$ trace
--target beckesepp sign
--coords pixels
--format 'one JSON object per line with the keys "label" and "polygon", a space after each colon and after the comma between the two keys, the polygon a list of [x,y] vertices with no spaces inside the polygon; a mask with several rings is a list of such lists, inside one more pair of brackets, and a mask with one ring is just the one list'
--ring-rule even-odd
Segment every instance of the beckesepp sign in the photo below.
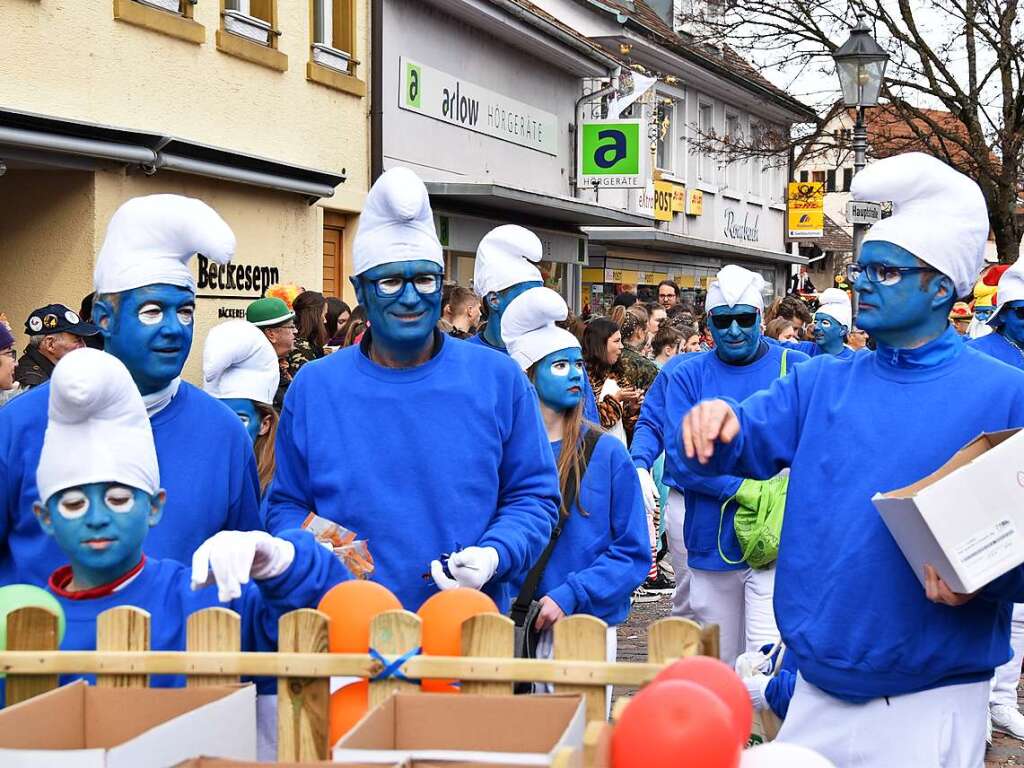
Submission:
{"label": "beckesepp sign", "polygon": [[554,156],[558,154],[557,149],[558,119],[553,114],[466,81],[460,78],[400,56],[399,107],[462,128]]}
{"label": "beckesepp sign", "polygon": [[606,188],[646,188],[649,183],[647,168],[647,159],[649,155],[649,144],[640,140],[645,134],[641,120],[594,120],[581,122],[579,129],[578,175],[580,187],[595,186]]}

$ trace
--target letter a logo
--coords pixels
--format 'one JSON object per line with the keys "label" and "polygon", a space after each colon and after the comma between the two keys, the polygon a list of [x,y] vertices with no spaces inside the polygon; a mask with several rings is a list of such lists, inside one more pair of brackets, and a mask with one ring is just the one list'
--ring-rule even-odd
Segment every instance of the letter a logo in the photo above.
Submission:
{"label": "letter a logo", "polygon": [[606,129],[598,132],[598,139],[603,143],[598,146],[594,155],[594,160],[597,166],[606,169],[613,167],[627,156],[627,143],[625,134],[619,129]]}

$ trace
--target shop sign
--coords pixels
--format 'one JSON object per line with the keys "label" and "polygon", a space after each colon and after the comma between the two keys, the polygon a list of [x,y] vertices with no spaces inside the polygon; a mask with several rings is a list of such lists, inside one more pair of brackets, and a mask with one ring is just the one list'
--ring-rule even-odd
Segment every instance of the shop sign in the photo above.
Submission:
{"label": "shop sign", "polygon": [[594,120],[582,122],[579,127],[578,155],[579,159],[578,175],[580,187],[594,186],[605,188],[645,188],[649,182],[647,169],[649,152],[643,149],[649,145],[640,139],[644,134],[642,120]]}
{"label": "shop sign", "polygon": [[703,213],[703,191],[698,189],[688,189],[686,197],[686,209],[685,214],[693,216],[701,216]]}
{"label": "shop sign", "polygon": [[685,213],[686,208],[687,192],[686,188],[683,185],[673,184],[673,193],[671,207],[672,213]]}
{"label": "shop sign", "polygon": [[[228,299],[253,300],[261,298],[268,287],[280,282],[279,269],[275,266],[256,264],[232,264],[220,265],[199,254],[195,262],[197,270],[197,288],[196,297],[203,299]],[[221,317],[231,317],[237,315],[221,315]]]}
{"label": "shop sign", "polygon": [[401,56],[399,63],[400,73],[399,107],[462,128],[554,156],[558,154],[558,118],[553,114],[466,81],[460,77],[437,70]]}
{"label": "shop sign", "polygon": [[755,213],[752,217],[749,210],[744,212],[741,219],[736,210],[728,207],[724,212],[724,221],[723,234],[726,239],[757,243],[759,239],[759,215]]}
{"label": "shop sign", "polygon": [[653,208],[655,220],[659,221],[670,222],[673,217],[673,201],[675,189],[679,186],[669,182],[661,180],[654,182],[654,203]]}
{"label": "shop sign", "polygon": [[824,220],[824,204],[825,186],[823,182],[790,182],[788,186],[787,207],[788,238],[819,238],[823,236]]}

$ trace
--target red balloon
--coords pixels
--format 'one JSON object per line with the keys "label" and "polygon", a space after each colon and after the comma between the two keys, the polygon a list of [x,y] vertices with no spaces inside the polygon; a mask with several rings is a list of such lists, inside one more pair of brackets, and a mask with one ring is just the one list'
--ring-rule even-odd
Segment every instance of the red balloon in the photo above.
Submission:
{"label": "red balloon", "polygon": [[366,653],[369,647],[370,624],[378,614],[393,610],[402,610],[399,599],[383,586],[374,582],[361,580],[350,580],[338,584],[326,593],[318,605],[318,610],[332,618],[329,627],[329,650],[333,653]]}
{"label": "red balloon", "polygon": [[[449,656],[461,656],[462,623],[475,615],[499,612],[492,599],[482,592],[466,588],[456,588],[435,593],[423,603],[417,612],[422,621],[422,648],[424,655]],[[426,680],[421,681],[421,691],[436,693],[456,693],[460,690],[454,686],[455,680],[441,679]]]}
{"label": "red balloon", "polygon": [[716,695],[694,683],[681,680],[669,680],[662,682],[652,682],[631,700],[616,724],[612,736],[612,768],[738,768],[743,744],[737,741],[728,709]]}
{"label": "red balloon", "polygon": [[753,721],[753,709],[750,696],[742,680],[731,667],[715,658],[707,656],[694,656],[681,659],[668,666],[657,675],[651,684],[672,680],[686,680],[697,684],[716,694],[729,710],[736,736],[740,743],[745,744],[750,737]]}

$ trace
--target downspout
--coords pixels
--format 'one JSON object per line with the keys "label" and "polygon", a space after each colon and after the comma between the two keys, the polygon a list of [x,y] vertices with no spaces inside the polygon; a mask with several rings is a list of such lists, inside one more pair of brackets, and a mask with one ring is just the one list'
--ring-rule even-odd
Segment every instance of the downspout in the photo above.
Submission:
{"label": "downspout", "polygon": [[383,173],[383,140],[382,136],[383,114],[383,30],[384,0],[371,0],[371,49],[370,148],[370,185]]}
{"label": "downspout", "polygon": [[621,66],[616,66],[610,75],[610,85],[592,93],[583,95],[575,102],[574,121],[570,127],[571,141],[571,164],[570,185],[573,197],[578,197],[578,175],[577,177],[579,143],[577,134],[582,117],[581,110],[584,104],[617,92],[621,70]]}

